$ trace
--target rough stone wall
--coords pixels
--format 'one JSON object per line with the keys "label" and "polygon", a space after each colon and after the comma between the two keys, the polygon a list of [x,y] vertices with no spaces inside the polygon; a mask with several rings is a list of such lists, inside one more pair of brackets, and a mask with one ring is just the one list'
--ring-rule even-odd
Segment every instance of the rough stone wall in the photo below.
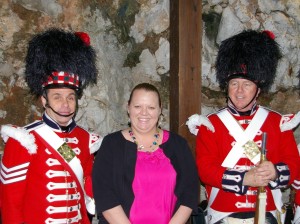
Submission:
{"label": "rough stone wall", "polygon": [[[203,0],[203,21],[204,31],[203,35],[202,76],[203,89],[202,94],[202,113],[205,114],[212,112],[223,106],[225,102],[224,94],[220,92],[215,76],[215,61],[219,45],[221,41],[229,37],[246,29],[263,30],[269,30],[274,33],[282,51],[282,56],[277,69],[276,79],[269,94],[260,95],[259,102],[263,105],[269,107],[283,114],[296,113],[300,110],[299,95],[299,79],[298,75],[300,70],[300,0],[217,0]],[[300,142],[300,131],[298,127],[295,132],[298,143]]]}
{"label": "rough stone wall", "polygon": [[[125,127],[128,120],[126,106],[130,92],[134,85],[141,82],[150,82],[154,84],[160,89],[164,104],[164,113],[168,115],[168,97],[169,49],[168,35],[169,31],[169,0],[150,1],[146,0],[117,0],[111,1],[95,0],[1,0],[0,19],[0,124],[14,124],[22,126],[40,117],[43,111],[38,100],[33,98],[29,95],[27,86],[24,82],[24,58],[26,54],[28,40],[36,33],[51,27],[59,27],[67,30],[88,32],[91,38],[91,44],[95,47],[98,59],[97,64],[99,72],[97,85],[85,90],[83,98],[79,102],[80,108],[76,118],[79,124],[88,129],[104,135],[108,133]],[[0,143],[0,150],[3,150],[3,142],[1,138]]]}
{"label": "rough stone wall", "polygon": [[[139,82],[148,81],[153,83],[159,88],[162,95],[165,118],[163,126],[168,129],[169,73],[169,0],[16,0],[1,0],[0,17],[0,125],[8,123],[22,126],[38,118],[42,112],[40,104],[28,94],[28,90],[23,78],[24,68],[24,60],[28,40],[36,33],[51,27],[59,27],[67,30],[88,32],[91,37],[91,43],[95,48],[98,56],[97,65],[99,72],[97,85],[86,90],[83,97],[80,101],[80,109],[76,118],[81,126],[104,135],[112,131],[125,127],[127,123],[126,104],[131,88]],[[262,96],[260,101],[265,105],[282,113],[294,113],[300,110],[297,73],[300,69],[300,0],[202,0],[204,28],[203,32],[202,67],[203,88],[202,95],[202,113],[206,114],[216,110],[224,105],[225,99],[216,82],[214,64],[219,44],[222,40],[244,29],[268,29],[274,32],[282,48],[283,56],[279,64],[277,78],[270,94]],[[300,134],[297,128],[295,133],[298,139]],[[0,150],[3,150],[3,143],[0,139]]]}

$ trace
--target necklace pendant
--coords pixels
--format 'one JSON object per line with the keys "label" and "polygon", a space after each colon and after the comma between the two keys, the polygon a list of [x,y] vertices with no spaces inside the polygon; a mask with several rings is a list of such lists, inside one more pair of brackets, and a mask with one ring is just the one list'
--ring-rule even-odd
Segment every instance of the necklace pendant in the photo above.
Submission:
{"label": "necklace pendant", "polygon": [[139,147],[138,145],[138,150],[143,150],[144,148],[143,144],[142,146],[141,144]]}
{"label": "necklace pendant", "polygon": [[152,151],[154,150],[153,146],[157,146],[158,144],[159,136],[160,138],[159,130],[157,130],[157,133],[153,135],[154,139],[154,140],[150,146],[145,147],[143,144],[139,145],[137,141],[136,137],[135,137],[133,132],[132,129],[130,129],[128,130],[130,137],[131,137],[133,142],[137,145],[137,150],[141,151],[142,150],[146,149],[146,148]]}

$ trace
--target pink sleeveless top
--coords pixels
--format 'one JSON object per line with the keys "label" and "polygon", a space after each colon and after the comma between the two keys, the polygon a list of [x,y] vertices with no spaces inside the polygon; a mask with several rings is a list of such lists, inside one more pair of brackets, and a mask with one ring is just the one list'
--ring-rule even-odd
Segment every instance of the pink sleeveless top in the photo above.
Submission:
{"label": "pink sleeveless top", "polygon": [[[162,149],[158,148],[157,150],[151,153],[138,151],[137,154],[137,160],[135,168],[135,175],[133,183],[134,201],[130,211],[130,220],[132,224],[168,224],[174,212],[174,209],[177,199],[174,193],[176,182],[176,173],[169,158],[165,156]],[[163,133],[163,143],[167,141],[169,137],[169,132],[164,130]]]}

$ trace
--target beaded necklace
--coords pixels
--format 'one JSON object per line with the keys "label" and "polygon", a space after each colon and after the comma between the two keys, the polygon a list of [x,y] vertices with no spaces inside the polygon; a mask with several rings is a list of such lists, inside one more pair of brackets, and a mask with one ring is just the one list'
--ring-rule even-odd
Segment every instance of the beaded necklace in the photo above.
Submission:
{"label": "beaded necklace", "polygon": [[139,145],[133,132],[131,128],[128,131],[130,136],[135,144],[137,145],[137,149],[140,150],[144,150],[142,149],[149,148],[151,151],[153,146],[157,146],[158,144],[158,140],[160,136],[159,131],[157,128],[157,132],[158,133],[154,134],[154,140],[150,146],[148,147],[143,146],[145,145]]}

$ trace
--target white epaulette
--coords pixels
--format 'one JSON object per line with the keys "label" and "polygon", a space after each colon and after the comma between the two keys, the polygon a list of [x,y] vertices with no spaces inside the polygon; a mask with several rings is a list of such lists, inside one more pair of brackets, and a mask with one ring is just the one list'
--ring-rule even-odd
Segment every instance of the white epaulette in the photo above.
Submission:
{"label": "white epaulette", "polygon": [[35,137],[29,131],[22,127],[17,127],[10,125],[2,125],[1,128],[1,136],[6,143],[9,138],[12,138],[19,142],[22,146],[28,150],[29,154],[35,154],[37,151],[37,147],[35,143]]}
{"label": "white epaulette", "polygon": [[294,129],[300,122],[300,112],[296,113],[298,114],[292,115],[294,114],[282,115],[282,117],[280,123],[280,128],[281,132],[283,132],[285,131]]}
{"label": "white epaulette", "polygon": [[197,114],[193,114],[195,115],[190,116],[187,121],[186,124],[188,126],[189,130],[192,134],[197,135],[199,127],[202,125],[206,126],[210,131],[215,132],[215,130],[212,124],[208,118],[207,117],[207,116]]}
{"label": "white epaulette", "polygon": [[90,139],[89,143],[90,153],[91,154],[95,153],[100,147],[102,143],[103,137],[99,135],[94,133],[90,133]]}
{"label": "white epaulette", "polygon": [[89,131],[83,127],[79,125],[76,125],[79,127],[89,133],[89,146],[90,154],[92,154],[96,152],[100,147],[102,143],[103,137],[95,133]]}

